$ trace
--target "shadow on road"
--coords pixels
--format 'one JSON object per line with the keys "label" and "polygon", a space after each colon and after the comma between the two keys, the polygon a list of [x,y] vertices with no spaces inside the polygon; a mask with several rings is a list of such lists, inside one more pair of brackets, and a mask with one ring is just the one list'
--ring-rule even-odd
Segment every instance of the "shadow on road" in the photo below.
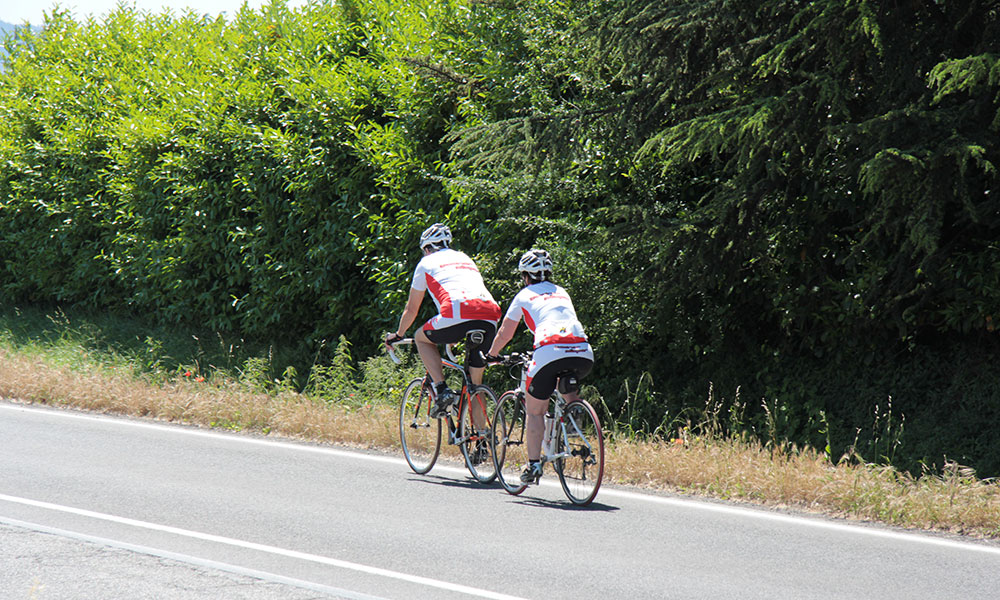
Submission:
{"label": "shadow on road", "polygon": [[465,479],[453,479],[435,475],[426,475],[422,476],[409,477],[409,481],[418,481],[448,487],[464,489],[484,489],[503,490],[502,486],[496,481],[489,484],[485,484],[478,482],[470,477]]}
{"label": "shadow on road", "polygon": [[517,496],[515,501],[525,505],[540,508],[545,508],[572,511],[595,512],[611,512],[620,510],[620,507],[605,504],[595,501],[585,506],[575,505],[567,500],[563,501],[557,501],[531,497]]}
{"label": "shadow on road", "polygon": [[[522,495],[517,496],[510,496],[510,500],[527,506],[563,510],[593,512],[606,512],[619,511],[620,507],[606,504],[596,501],[586,506],[578,506],[567,500],[552,500]],[[408,481],[422,482],[445,487],[475,490],[494,490],[503,491],[503,488],[499,482],[495,481],[489,484],[480,483],[470,478],[454,479],[438,475],[411,476]]]}

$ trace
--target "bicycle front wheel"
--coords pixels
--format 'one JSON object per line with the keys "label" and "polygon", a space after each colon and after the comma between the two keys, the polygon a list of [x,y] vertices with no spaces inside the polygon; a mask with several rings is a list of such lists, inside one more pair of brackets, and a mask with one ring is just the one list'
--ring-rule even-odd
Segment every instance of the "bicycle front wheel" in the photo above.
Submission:
{"label": "bicycle front wheel", "polygon": [[400,439],[404,455],[411,469],[418,474],[426,474],[434,465],[440,452],[441,436],[441,420],[429,417],[432,401],[430,397],[430,383],[424,378],[417,378],[410,382],[403,395],[399,413],[399,427]]}
{"label": "bicycle front wheel", "polygon": [[561,435],[557,436],[557,453],[565,453],[569,455],[555,461],[555,468],[566,496],[576,505],[587,505],[594,499],[602,482],[604,467],[604,446],[602,429],[596,413],[589,403],[584,400],[577,400],[566,405],[561,424]]}
{"label": "bicycle front wheel", "polygon": [[494,446],[492,453],[496,475],[501,484],[508,493],[517,495],[524,491],[527,486],[520,481],[521,471],[526,467],[528,462],[525,438],[525,408],[522,400],[515,391],[509,391],[502,394],[497,402],[491,425],[492,431],[491,440]]}
{"label": "bicycle front wheel", "polygon": [[497,402],[494,392],[487,386],[478,386],[475,391],[463,399],[459,417],[459,429],[460,449],[467,467],[474,478],[481,483],[490,483],[496,479],[496,473],[490,440],[492,430],[491,423]]}

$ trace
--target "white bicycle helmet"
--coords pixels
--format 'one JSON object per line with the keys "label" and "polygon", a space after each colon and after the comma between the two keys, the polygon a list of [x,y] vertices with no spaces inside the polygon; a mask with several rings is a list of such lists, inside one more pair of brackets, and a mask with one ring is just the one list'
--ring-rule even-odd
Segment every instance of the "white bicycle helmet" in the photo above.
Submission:
{"label": "white bicycle helmet", "polygon": [[535,278],[543,278],[547,275],[551,275],[553,263],[551,256],[547,251],[539,249],[533,249],[524,253],[519,262],[518,268],[521,273],[526,273]]}
{"label": "white bicycle helmet", "polygon": [[421,235],[419,245],[422,250],[428,246],[436,246],[449,247],[452,240],[452,234],[450,230],[446,225],[439,223],[435,223],[426,229]]}

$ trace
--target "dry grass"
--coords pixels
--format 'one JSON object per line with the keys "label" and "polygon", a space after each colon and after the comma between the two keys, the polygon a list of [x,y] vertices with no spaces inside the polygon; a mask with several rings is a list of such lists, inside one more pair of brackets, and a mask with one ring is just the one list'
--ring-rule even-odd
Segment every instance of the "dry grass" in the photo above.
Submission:
{"label": "dry grass", "polygon": [[182,379],[157,386],[131,375],[100,369],[85,373],[71,367],[51,365],[37,357],[24,356],[0,350],[0,393],[2,397],[108,413],[133,416],[240,431],[249,431],[374,448],[391,446],[398,437],[389,408],[368,408],[355,411],[314,402],[305,396],[289,392],[273,395],[251,391],[233,381],[215,385]]}
{"label": "dry grass", "polygon": [[726,439],[676,443],[611,440],[611,477],[615,482],[701,494],[723,499],[753,502],[769,506],[787,507],[852,519],[880,522],[903,527],[942,531],[986,538],[1000,538],[1000,488],[994,483],[977,480],[972,472],[955,465],[949,465],[942,474],[929,474],[916,478],[889,467],[845,461],[835,466],[821,453],[810,449],[783,447],[771,450],[754,441]]}
{"label": "dry grass", "polygon": [[[1000,538],[1000,487],[978,479],[954,464],[941,473],[914,478],[887,467],[846,462],[834,466],[820,452],[790,447],[768,448],[752,440],[704,439],[675,443],[614,438],[608,440],[606,481],[617,483],[816,512],[852,519],[876,521],[903,527],[943,531],[985,538]],[[389,450],[399,447],[394,407],[366,405],[356,409],[328,405],[293,392],[255,393],[232,381],[213,385],[184,379],[156,385],[132,375],[97,367],[87,372],[33,356],[0,349],[0,395],[6,398],[211,427],[283,436],[371,449]]]}
{"label": "dry grass", "polygon": [[[359,408],[326,404],[294,392],[271,394],[253,391],[234,381],[210,384],[182,378],[162,384],[154,384],[132,375],[98,367],[86,373],[74,367],[54,365],[37,356],[22,355],[0,348],[0,397],[25,402],[45,404],[111,414],[132,416],[226,430],[266,434],[368,449],[390,449],[399,448],[396,407],[366,405]],[[443,449],[443,456],[458,457],[454,448]]]}

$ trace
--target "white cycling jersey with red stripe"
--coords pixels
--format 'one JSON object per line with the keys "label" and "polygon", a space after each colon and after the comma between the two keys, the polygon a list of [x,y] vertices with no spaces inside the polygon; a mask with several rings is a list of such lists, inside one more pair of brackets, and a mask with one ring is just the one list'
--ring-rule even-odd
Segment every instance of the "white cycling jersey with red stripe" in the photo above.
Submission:
{"label": "white cycling jersey with red stripe", "polygon": [[429,291],[441,317],[458,320],[486,320],[495,322],[500,318],[501,309],[486,288],[481,275],[475,263],[464,253],[451,249],[445,248],[423,257],[416,267],[411,287],[415,289]]}
{"label": "white cycling jersey with red stripe", "polygon": [[534,349],[551,345],[581,344],[588,342],[583,328],[577,317],[572,302],[565,289],[550,282],[540,282],[525,287],[516,295],[507,311],[505,318],[518,321],[523,317],[526,325],[534,335]]}

